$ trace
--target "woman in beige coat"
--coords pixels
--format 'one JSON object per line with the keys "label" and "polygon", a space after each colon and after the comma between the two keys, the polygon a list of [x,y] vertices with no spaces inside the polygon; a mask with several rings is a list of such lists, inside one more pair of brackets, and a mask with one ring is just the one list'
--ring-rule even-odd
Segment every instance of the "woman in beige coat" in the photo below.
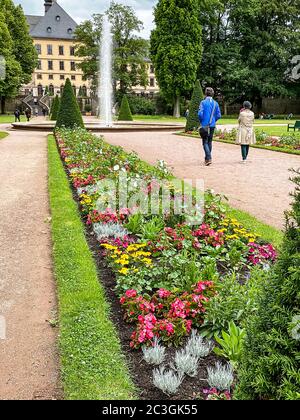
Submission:
{"label": "woman in beige coat", "polygon": [[243,163],[247,163],[246,162],[249,152],[250,145],[256,144],[256,138],[255,131],[253,126],[255,118],[254,114],[251,110],[252,106],[250,102],[246,101],[243,105],[243,108],[240,113],[239,120],[239,126],[238,130],[236,143],[241,145]]}

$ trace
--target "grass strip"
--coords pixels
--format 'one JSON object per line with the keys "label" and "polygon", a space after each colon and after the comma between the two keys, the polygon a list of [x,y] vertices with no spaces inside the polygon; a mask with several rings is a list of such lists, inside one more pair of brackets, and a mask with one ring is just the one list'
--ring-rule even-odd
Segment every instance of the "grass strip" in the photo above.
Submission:
{"label": "grass strip", "polygon": [[[282,153],[296,155],[300,155],[300,150],[294,150],[286,148],[282,148],[267,146],[255,144],[256,145],[250,145],[251,148],[263,149],[265,150]],[[199,135],[193,134],[187,134],[182,132],[178,132],[173,134],[180,136],[193,138],[200,139]],[[238,146],[240,146],[232,142],[224,140],[221,140],[217,138],[214,138],[214,142],[217,142],[231,145]]]}
{"label": "grass strip", "polygon": [[8,136],[8,133],[4,132],[0,132],[0,140],[3,139]]}
{"label": "grass strip", "polygon": [[54,268],[58,289],[61,361],[62,367],[62,379],[64,387],[65,398],[69,400],[123,400],[134,399],[135,391],[125,359],[122,353],[116,330],[109,318],[110,308],[106,301],[104,291],[99,283],[97,269],[84,235],[84,227],[81,221],[77,205],[73,199],[68,180],[61,162],[54,137],[50,135],[48,141],[49,165],[49,183],[50,201],[52,216],[52,231]]}

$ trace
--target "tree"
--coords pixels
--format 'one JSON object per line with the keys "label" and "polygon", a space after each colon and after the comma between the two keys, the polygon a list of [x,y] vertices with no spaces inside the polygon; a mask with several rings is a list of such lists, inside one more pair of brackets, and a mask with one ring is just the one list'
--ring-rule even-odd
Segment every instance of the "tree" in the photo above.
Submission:
{"label": "tree", "polygon": [[299,370],[300,350],[300,169],[295,176],[296,189],[292,209],[287,215],[287,226],[282,250],[274,269],[270,274],[268,281],[265,285],[257,303],[258,311],[246,322],[247,334],[242,362],[238,373],[239,384],[235,395],[235,399],[248,400],[260,399],[265,400],[300,400],[300,374]]}
{"label": "tree", "polygon": [[69,78],[67,78],[63,91],[62,95],[56,123],[56,128],[64,127],[69,128],[80,127],[84,127],[82,116],[80,112],[78,104]]}
{"label": "tree", "polygon": [[58,95],[57,94],[52,102],[50,113],[50,120],[55,121],[57,120],[58,114],[60,107],[60,99]]}
{"label": "tree", "polygon": [[[2,112],[4,112],[5,102],[5,97],[13,97],[17,95],[21,84],[27,83],[31,80],[33,72],[37,65],[37,54],[33,44],[33,41],[29,33],[29,28],[23,10],[21,6],[15,6],[12,0],[0,0],[0,11],[3,17],[1,21],[5,23],[9,32],[12,42],[10,48],[10,58],[6,59],[7,63],[7,87],[5,96],[1,94]],[[16,68],[16,62],[19,63],[19,69]],[[13,73],[15,69],[17,73]],[[0,49],[0,54],[3,55]]]}
{"label": "tree", "polygon": [[155,69],[156,76],[160,87],[164,95],[174,101],[174,117],[180,117],[180,97],[191,91],[192,91],[201,59],[202,55],[202,29],[199,20],[199,0],[159,0],[154,12],[156,27],[152,32],[151,37],[151,56]]}
{"label": "tree", "polygon": [[13,42],[5,20],[4,14],[0,10],[0,54],[5,61],[5,78],[0,75],[0,93],[1,109],[1,113],[5,113],[5,99],[13,97],[17,95],[19,87],[21,84],[21,76],[22,72],[20,64],[17,61],[13,53]]}
{"label": "tree", "polygon": [[121,121],[133,121],[133,119],[131,111],[128,100],[126,95],[123,95],[123,96],[119,112],[119,115],[118,120]]}
{"label": "tree", "polygon": [[189,107],[189,114],[187,120],[185,131],[192,131],[198,128],[200,124],[198,114],[200,102],[204,99],[203,91],[202,90],[199,80],[197,80],[195,84],[194,90],[192,96]]}
{"label": "tree", "polygon": [[[148,55],[149,47],[147,41],[135,35],[143,29],[142,23],[136,16],[132,7],[112,2],[106,13],[112,25],[112,29],[114,46],[113,72],[114,84],[114,91],[118,87],[123,94],[128,92],[133,86],[139,85],[146,86],[148,82],[145,59]],[[77,44],[76,51],[76,55],[83,58],[83,62],[78,66],[82,69],[84,76],[92,80],[95,91],[98,80],[98,64],[103,15],[95,14],[91,21],[85,21],[76,28],[76,38]]]}

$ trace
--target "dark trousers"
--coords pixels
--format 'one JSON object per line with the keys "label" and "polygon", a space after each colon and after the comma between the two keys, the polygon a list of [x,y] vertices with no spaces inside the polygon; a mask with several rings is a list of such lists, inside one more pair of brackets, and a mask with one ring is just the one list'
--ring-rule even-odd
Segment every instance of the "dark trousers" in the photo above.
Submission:
{"label": "dark trousers", "polygon": [[249,152],[249,150],[250,146],[248,145],[241,145],[242,156],[243,160],[246,160],[248,156]]}
{"label": "dark trousers", "polygon": [[215,128],[210,128],[210,132],[206,135],[202,137],[204,151],[205,153],[205,161],[211,161],[212,159],[212,144]]}

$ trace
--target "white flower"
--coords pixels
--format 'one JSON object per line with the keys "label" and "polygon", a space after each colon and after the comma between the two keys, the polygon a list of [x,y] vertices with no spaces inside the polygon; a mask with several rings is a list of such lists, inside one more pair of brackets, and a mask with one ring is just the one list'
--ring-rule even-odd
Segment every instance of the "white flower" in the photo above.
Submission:
{"label": "white flower", "polygon": [[113,171],[119,171],[120,170],[120,166],[119,165],[115,165],[113,169],[115,170]]}

